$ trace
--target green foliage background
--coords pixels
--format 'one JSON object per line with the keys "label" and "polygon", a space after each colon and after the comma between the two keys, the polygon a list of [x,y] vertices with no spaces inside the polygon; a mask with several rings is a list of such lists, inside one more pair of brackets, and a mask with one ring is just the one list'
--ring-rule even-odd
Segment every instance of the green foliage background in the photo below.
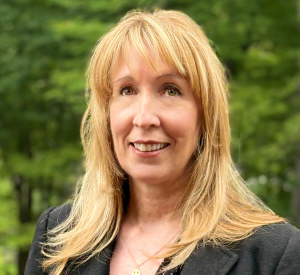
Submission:
{"label": "green foliage background", "polygon": [[73,192],[76,183],[84,173],[82,163],[83,156],[79,135],[80,121],[86,107],[85,98],[85,71],[92,51],[98,39],[106,32],[129,10],[138,8],[152,10],[157,8],[181,10],[191,16],[205,31],[227,69],[230,77],[230,112],[232,132],[232,156],[250,187],[277,213],[291,219],[294,224],[300,225],[300,148],[299,144],[300,130],[300,81],[299,77],[300,59],[299,37],[300,21],[297,15],[300,5],[298,0],[210,0],[164,0],[160,1],[114,0],[12,0],[0,2],[0,184],[0,275],[23,274],[28,251],[33,235],[36,220],[42,211],[50,206],[64,203]]}

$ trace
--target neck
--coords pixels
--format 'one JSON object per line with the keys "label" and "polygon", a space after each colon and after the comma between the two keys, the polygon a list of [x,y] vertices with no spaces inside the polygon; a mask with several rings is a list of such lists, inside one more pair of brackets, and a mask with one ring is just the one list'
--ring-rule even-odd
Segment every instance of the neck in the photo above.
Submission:
{"label": "neck", "polygon": [[162,225],[166,223],[172,223],[177,221],[175,210],[178,203],[181,200],[184,193],[186,184],[181,181],[174,184],[165,184],[161,185],[155,184],[150,184],[129,179],[130,195],[130,199],[127,211],[125,217],[126,220],[132,223],[145,226],[149,224],[154,225],[156,222]]}

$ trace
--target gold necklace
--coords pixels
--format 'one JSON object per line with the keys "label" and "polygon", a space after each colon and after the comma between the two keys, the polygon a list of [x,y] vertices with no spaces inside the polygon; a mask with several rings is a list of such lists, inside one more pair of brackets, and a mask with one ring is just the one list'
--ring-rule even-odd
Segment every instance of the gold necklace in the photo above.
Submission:
{"label": "gold necklace", "polygon": [[135,259],[135,258],[127,243],[126,242],[121,233],[120,232],[120,236],[122,240],[125,244],[130,254],[136,265],[136,268],[132,271],[132,275],[141,275],[140,267],[154,256],[156,255],[165,248],[165,247],[178,233],[177,231],[177,233],[173,235],[171,239],[167,242],[155,253],[151,256],[149,257],[141,263],[139,265],[137,262]]}

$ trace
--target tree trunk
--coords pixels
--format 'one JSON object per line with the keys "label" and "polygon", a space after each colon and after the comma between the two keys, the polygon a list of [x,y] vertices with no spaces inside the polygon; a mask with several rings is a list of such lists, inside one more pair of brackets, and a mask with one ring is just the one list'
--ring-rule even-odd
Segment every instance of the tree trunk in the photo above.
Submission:
{"label": "tree trunk", "polygon": [[295,164],[297,182],[298,182],[297,186],[293,189],[292,194],[291,208],[292,212],[292,218],[293,224],[299,228],[300,228],[300,159],[299,157],[296,161],[296,166]]}
{"label": "tree trunk", "polygon": [[[31,217],[32,217],[31,213],[32,207],[32,189],[29,183],[22,177],[18,175],[17,175],[13,177],[13,179],[14,187],[17,198],[18,206],[18,214],[19,218],[20,226],[22,229],[22,225],[26,223],[31,222]],[[28,255],[28,251],[21,248],[20,247],[17,255],[18,259],[17,258],[18,266],[18,273],[19,275],[23,275],[25,270],[25,267]]]}
{"label": "tree trunk", "polygon": [[18,275],[24,275],[26,263],[28,256],[28,251],[26,250],[19,250],[18,253]]}
{"label": "tree trunk", "polygon": [[[291,206],[292,218],[293,224],[299,228],[300,228],[300,156],[296,159],[295,164],[295,172],[298,185],[293,189],[292,194]],[[296,0],[298,18],[299,28],[299,33],[300,31],[300,0]],[[300,153],[300,143],[298,142],[295,149]],[[300,75],[300,56],[298,59],[298,71]],[[298,96],[300,96],[300,81],[298,84]]]}

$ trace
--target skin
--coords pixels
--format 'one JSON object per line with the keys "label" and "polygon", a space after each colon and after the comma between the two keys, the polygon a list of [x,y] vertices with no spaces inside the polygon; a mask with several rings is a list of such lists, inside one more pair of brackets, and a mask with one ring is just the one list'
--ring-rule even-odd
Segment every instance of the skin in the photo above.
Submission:
{"label": "skin", "polygon": [[[112,73],[112,86],[113,90],[110,102],[110,119],[115,151],[120,164],[129,177],[130,195],[129,205],[122,224],[121,231],[122,238],[118,238],[113,256],[110,265],[110,273],[114,275],[131,274],[136,265],[128,250],[128,246],[139,264],[158,251],[168,242],[174,242],[180,229],[180,221],[174,217],[173,212],[184,191],[189,168],[194,158],[194,152],[197,145],[199,134],[200,109],[188,82],[166,63],[158,61],[159,72],[155,72],[136,51],[132,46],[129,52],[130,67],[121,55]],[[141,273],[145,275],[155,274],[163,259],[150,259],[140,267]],[[134,147],[133,143],[153,144],[164,143],[166,147],[156,151],[144,152]]]}

